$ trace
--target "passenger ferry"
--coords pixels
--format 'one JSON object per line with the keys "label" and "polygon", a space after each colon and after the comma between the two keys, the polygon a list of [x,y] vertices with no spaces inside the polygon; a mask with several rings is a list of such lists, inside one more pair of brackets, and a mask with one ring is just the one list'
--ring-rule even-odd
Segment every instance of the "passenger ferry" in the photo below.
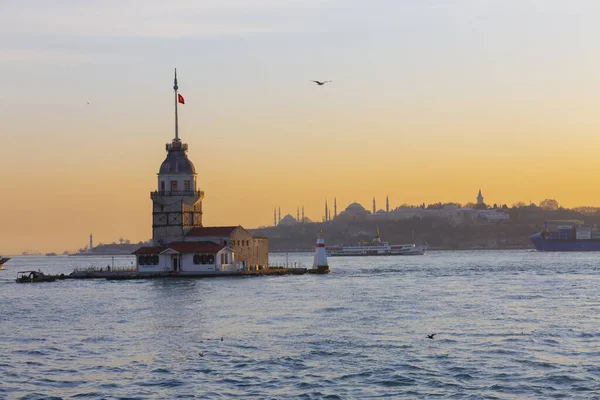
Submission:
{"label": "passenger ferry", "polygon": [[370,242],[362,242],[362,241],[355,245],[342,245],[327,247],[327,256],[335,257],[336,256],[375,256],[398,255],[424,255],[429,246],[427,245],[421,245],[417,246],[413,243],[409,244],[391,245],[387,242],[381,241],[379,230],[377,228],[377,236]]}

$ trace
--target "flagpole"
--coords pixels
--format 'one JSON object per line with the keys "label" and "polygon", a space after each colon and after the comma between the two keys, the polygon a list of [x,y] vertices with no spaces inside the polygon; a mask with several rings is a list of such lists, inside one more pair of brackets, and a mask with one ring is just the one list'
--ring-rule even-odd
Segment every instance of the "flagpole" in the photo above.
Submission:
{"label": "flagpole", "polygon": [[175,74],[174,83],[173,90],[174,88],[175,106],[175,141],[179,141],[178,134],[178,85],[177,81],[176,68],[175,69]]}

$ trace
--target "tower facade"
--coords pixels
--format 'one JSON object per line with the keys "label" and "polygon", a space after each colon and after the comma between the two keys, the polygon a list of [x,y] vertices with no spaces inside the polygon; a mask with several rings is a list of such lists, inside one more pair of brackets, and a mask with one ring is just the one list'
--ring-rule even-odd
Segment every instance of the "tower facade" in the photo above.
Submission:
{"label": "tower facade", "polygon": [[178,101],[183,103],[183,98],[178,94],[177,77],[175,72],[174,90],[175,94],[175,137],[171,143],[166,144],[167,155],[160,167],[158,174],[158,189],[152,192],[150,196],[153,203],[153,241],[155,245],[163,245],[175,241],[183,240],[186,233],[193,228],[202,226],[202,201],[205,194],[197,188],[197,175],[193,163],[189,160],[187,155],[188,145],[181,142],[178,133],[178,121],[177,113]]}
{"label": "tower facade", "polygon": [[479,190],[477,198],[477,205],[483,205],[484,203],[484,199],[480,189]]}

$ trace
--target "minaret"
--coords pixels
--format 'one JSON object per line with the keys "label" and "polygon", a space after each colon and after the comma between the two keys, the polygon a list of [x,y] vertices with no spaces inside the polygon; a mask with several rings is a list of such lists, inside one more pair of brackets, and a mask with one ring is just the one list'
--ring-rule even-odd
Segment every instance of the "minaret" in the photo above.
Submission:
{"label": "minaret", "polygon": [[197,175],[193,163],[189,160],[187,155],[188,145],[181,142],[178,132],[178,102],[183,103],[183,97],[179,96],[177,77],[175,69],[174,87],[175,111],[175,136],[171,143],[166,144],[167,155],[158,172],[158,190],[151,192],[150,196],[153,203],[153,241],[155,245],[166,244],[175,241],[181,241],[190,230],[195,227],[202,227],[202,201],[205,193],[197,189]]}
{"label": "minaret", "polygon": [[374,216],[376,213],[376,201],[374,197],[373,200],[372,210]]}
{"label": "minaret", "polygon": [[389,199],[387,195],[386,196],[386,213],[389,213]]}
{"label": "minaret", "polygon": [[299,207],[297,207],[297,222],[300,223],[300,214]]}
{"label": "minaret", "polygon": [[88,251],[91,252],[92,252],[93,248],[93,237],[92,233],[90,233],[89,240],[89,247]]}
{"label": "minaret", "polygon": [[276,207],[274,207],[274,226],[277,226],[277,220]]}
{"label": "minaret", "polygon": [[302,221],[303,225],[305,223],[305,219],[304,206],[302,206]]}
{"label": "minaret", "polygon": [[334,218],[338,217],[337,216],[337,201],[335,197],[334,198]]}
{"label": "minaret", "polygon": [[483,196],[481,192],[481,190],[480,188],[478,193],[477,200],[477,205],[482,205],[484,204],[484,200]]}
{"label": "minaret", "polygon": [[281,219],[281,211],[279,206],[278,211],[278,224],[280,223]]}
{"label": "minaret", "polygon": [[328,222],[328,210],[327,199],[325,202],[325,222]]}

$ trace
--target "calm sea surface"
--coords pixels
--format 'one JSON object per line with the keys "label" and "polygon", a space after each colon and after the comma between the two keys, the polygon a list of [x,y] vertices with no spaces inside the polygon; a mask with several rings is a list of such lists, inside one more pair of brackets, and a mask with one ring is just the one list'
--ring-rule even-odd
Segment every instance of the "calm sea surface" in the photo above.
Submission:
{"label": "calm sea surface", "polygon": [[[531,399],[569,398],[600,399],[600,253],[547,254],[530,251],[446,251],[411,257],[330,258],[331,275],[123,281],[73,280],[17,285],[14,280],[18,270],[37,269],[50,273],[70,273],[75,266],[91,265],[106,266],[114,261],[109,257],[14,257],[0,273],[0,399],[173,399],[177,398],[256,399],[366,399],[376,398]],[[310,266],[311,253],[288,254],[288,261]],[[114,265],[128,265],[133,257],[115,257]],[[271,255],[271,261],[285,262],[285,254]],[[425,336],[437,332],[433,341]]]}

